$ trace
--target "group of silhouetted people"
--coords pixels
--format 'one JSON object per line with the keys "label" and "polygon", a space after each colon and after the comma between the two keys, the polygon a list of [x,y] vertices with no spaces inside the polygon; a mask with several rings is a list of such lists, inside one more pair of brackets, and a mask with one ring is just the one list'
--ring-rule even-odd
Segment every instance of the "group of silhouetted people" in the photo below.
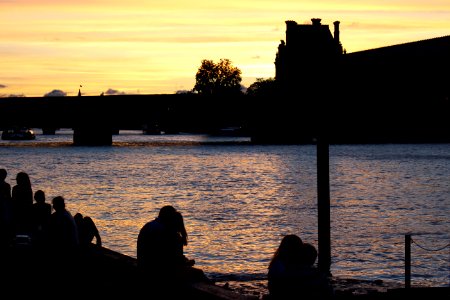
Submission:
{"label": "group of silhouetted people", "polygon": [[[101,246],[102,242],[99,232],[94,222],[90,217],[77,213],[73,216],[66,208],[65,199],[61,196],[54,197],[51,205],[47,203],[44,191],[38,190],[33,194],[29,176],[24,172],[19,172],[16,177],[17,184],[13,188],[5,181],[7,174],[6,169],[0,169],[0,229],[2,248],[13,245],[18,237],[29,236],[33,248],[42,253],[50,251],[57,267],[65,268],[64,262],[74,258],[83,250],[93,245],[94,238],[96,245]],[[137,264],[139,273],[150,280],[153,285],[162,289],[167,293],[172,283],[190,281],[209,281],[202,270],[193,267],[195,261],[184,256],[184,248],[188,243],[188,236],[182,214],[169,204],[161,208],[157,217],[153,220],[148,222],[140,229],[137,240]],[[312,244],[303,242],[297,235],[290,234],[283,237],[268,266],[268,279],[269,299],[330,299],[334,294],[327,274],[323,274],[315,266],[318,252]]]}
{"label": "group of silhouetted people", "polygon": [[[302,239],[296,235],[290,234],[283,237],[268,266],[268,282],[269,294],[266,299],[329,299],[333,297],[334,292],[327,274],[323,274],[315,265],[318,254],[317,250],[311,243],[303,243]],[[139,269],[154,280],[160,279],[165,283],[169,277],[172,280],[181,273],[187,276],[193,276],[192,272],[187,274],[185,270],[193,270],[192,266],[194,261],[186,258],[183,254],[183,247],[187,245],[187,234],[182,215],[172,205],[167,205],[161,208],[157,217],[143,226],[139,233],[137,243],[137,257]],[[194,276],[201,280],[204,275],[195,272]]]}
{"label": "group of silhouetted people", "polygon": [[183,215],[170,204],[161,208],[157,217],[143,226],[138,234],[137,245],[137,257],[138,269],[143,278],[150,278],[154,291],[168,293],[166,296],[177,297],[176,290],[171,289],[171,285],[188,281],[209,281],[202,270],[192,267],[196,261],[187,258],[184,254],[184,248],[188,243],[188,235],[184,224]]}
{"label": "group of silhouetted people", "polygon": [[0,213],[1,235],[1,240],[2,246],[8,245],[14,238],[17,235],[21,236],[27,234],[31,230],[32,222],[31,223],[32,218],[33,194],[29,177],[27,173],[23,172],[19,172],[16,177],[16,183],[11,190],[11,185],[6,182],[7,172],[5,169],[0,169]]}
{"label": "group of silhouetted people", "polygon": [[268,269],[268,286],[270,299],[329,299],[333,296],[334,292],[327,275],[321,272],[314,266],[318,255],[317,249],[311,243],[303,243],[301,238],[294,234],[290,234],[283,237],[279,246],[275,252],[270,262]]}
{"label": "group of silhouetted people", "polygon": [[74,253],[96,240],[95,244],[101,246],[101,238],[98,230],[95,224],[91,218],[78,213],[74,216],[66,209],[65,200],[62,196],[57,196],[52,199],[52,204],[46,202],[46,196],[44,191],[40,190],[33,192],[29,175],[25,172],[19,172],[16,176],[16,184],[11,188],[10,184],[6,182],[7,171],[1,167],[0,172],[0,230],[1,246],[2,250],[15,246],[16,242],[24,242],[23,238],[28,237],[29,246],[36,250],[45,252],[50,251],[59,255]]}

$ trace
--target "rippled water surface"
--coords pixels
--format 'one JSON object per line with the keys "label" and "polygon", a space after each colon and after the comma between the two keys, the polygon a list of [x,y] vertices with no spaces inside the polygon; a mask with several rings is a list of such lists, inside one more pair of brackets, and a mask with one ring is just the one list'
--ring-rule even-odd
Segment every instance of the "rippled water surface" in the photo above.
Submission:
{"label": "rippled water surface", "polygon": [[[41,189],[46,192],[48,202],[57,195],[65,196],[69,211],[82,213],[93,217],[101,233],[104,246],[135,257],[137,235],[142,225],[155,218],[162,205],[171,204],[183,213],[189,236],[189,243],[185,250],[187,256],[196,260],[196,265],[216,280],[264,280],[269,261],[284,234],[294,233],[317,246],[317,219],[316,150],[315,145],[249,145],[246,138],[230,139],[196,135],[150,136],[130,131],[113,136],[113,146],[99,147],[71,146],[72,136],[70,131],[61,131],[53,136],[43,136],[37,130],[37,140],[20,142],[0,141],[0,166],[8,170],[8,182],[15,184],[15,174],[21,170],[29,173],[34,190]],[[332,262],[331,271],[333,276],[404,281],[404,234],[411,234],[414,242],[411,248],[413,285],[448,286],[450,282],[449,254],[450,228],[450,144],[389,145],[330,145],[331,231]]]}

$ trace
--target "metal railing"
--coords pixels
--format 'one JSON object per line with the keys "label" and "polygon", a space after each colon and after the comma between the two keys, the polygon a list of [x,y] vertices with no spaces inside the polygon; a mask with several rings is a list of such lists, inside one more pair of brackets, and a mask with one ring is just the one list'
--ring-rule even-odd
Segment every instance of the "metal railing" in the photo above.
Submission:
{"label": "metal railing", "polygon": [[410,288],[411,286],[411,244],[415,244],[416,245],[420,248],[426,251],[441,251],[448,247],[450,247],[450,243],[444,246],[437,249],[432,249],[426,248],[422,246],[412,239],[411,235],[407,234],[406,236],[405,234],[405,288]]}

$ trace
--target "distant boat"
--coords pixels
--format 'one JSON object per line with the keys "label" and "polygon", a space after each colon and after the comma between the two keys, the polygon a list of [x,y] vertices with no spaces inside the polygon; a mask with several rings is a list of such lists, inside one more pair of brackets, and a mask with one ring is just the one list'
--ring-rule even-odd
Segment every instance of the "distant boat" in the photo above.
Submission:
{"label": "distant boat", "polygon": [[239,137],[248,136],[248,135],[244,129],[242,127],[238,126],[232,126],[228,127],[225,127],[217,129],[210,133],[214,136],[235,137]]}
{"label": "distant boat", "polygon": [[145,124],[143,127],[143,134],[148,135],[159,135],[163,133],[160,128],[159,124],[156,122],[149,124]]}
{"label": "distant boat", "polygon": [[33,130],[28,128],[17,128],[15,129],[11,129],[3,130],[1,138],[3,139],[1,140],[33,140],[36,138],[35,134]]}

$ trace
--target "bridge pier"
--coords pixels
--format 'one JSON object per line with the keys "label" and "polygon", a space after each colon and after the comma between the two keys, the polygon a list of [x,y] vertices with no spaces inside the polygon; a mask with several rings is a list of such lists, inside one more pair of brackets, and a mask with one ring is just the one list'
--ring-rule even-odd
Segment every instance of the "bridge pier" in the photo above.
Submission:
{"label": "bridge pier", "polygon": [[74,128],[73,139],[73,144],[79,146],[108,146],[112,145],[112,136],[113,132],[112,128],[108,127],[96,126],[90,127],[80,127]]}

